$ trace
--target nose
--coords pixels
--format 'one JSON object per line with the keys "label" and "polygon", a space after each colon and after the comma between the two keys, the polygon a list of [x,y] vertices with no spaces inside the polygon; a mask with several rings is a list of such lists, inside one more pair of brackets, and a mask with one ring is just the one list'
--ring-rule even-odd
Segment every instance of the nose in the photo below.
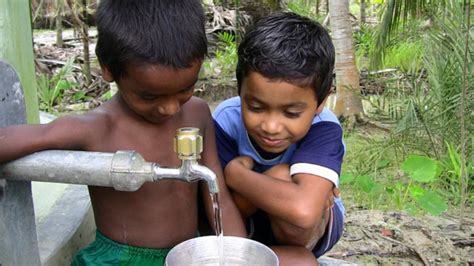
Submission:
{"label": "nose", "polygon": [[261,127],[264,132],[269,135],[275,135],[281,132],[281,131],[283,127],[279,120],[274,117],[270,116],[269,116],[262,122]]}
{"label": "nose", "polygon": [[160,115],[165,116],[171,116],[179,112],[180,108],[180,102],[174,99],[167,99],[159,103],[157,108]]}

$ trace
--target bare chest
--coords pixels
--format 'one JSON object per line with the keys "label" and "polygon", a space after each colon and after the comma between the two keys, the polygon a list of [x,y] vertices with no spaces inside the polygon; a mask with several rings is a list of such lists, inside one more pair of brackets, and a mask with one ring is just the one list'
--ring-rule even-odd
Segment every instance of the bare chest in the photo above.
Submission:
{"label": "bare chest", "polygon": [[156,126],[124,121],[119,121],[112,126],[102,137],[94,142],[94,147],[90,148],[93,150],[107,152],[114,152],[120,150],[134,150],[143,156],[146,161],[155,162],[163,166],[176,167],[180,165],[180,161],[178,159],[174,149],[174,138],[177,130],[182,127],[190,126],[202,128],[202,126],[189,121],[177,121],[169,125],[158,125]]}

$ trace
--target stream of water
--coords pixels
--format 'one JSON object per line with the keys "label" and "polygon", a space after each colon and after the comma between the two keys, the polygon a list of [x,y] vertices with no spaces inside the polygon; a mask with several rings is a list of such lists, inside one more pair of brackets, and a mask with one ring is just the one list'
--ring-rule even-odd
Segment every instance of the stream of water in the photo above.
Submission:
{"label": "stream of water", "polygon": [[214,225],[217,238],[218,253],[219,259],[219,265],[222,266],[224,265],[224,241],[223,234],[222,221],[222,217],[219,202],[218,193],[211,193],[210,195],[212,200],[214,213],[214,220],[215,224]]}

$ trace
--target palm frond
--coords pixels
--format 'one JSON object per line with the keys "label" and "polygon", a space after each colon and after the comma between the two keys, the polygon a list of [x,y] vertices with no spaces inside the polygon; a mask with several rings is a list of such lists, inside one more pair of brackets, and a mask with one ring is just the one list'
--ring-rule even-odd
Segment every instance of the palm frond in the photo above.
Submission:
{"label": "palm frond", "polygon": [[379,68],[383,64],[383,60],[385,55],[385,50],[390,42],[392,36],[396,33],[400,26],[403,26],[410,19],[414,19],[424,15],[432,16],[444,10],[454,0],[387,0],[381,13],[382,20],[375,34],[375,45],[370,60],[370,67],[373,69]]}

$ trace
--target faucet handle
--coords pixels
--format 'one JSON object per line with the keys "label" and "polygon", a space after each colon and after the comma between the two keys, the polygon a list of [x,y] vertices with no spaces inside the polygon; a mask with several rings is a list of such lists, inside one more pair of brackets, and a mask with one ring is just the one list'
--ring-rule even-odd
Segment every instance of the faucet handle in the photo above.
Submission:
{"label": "faucet handle", "polygon": [[200,155],[203,149],[203,140],[201,135],[199,135],[199,128],[189,127],[186,127],[177,129],[176,135],[174,139],[174,149],[177,154],[179,159],[183,160],[184,159],[200,159]]}

